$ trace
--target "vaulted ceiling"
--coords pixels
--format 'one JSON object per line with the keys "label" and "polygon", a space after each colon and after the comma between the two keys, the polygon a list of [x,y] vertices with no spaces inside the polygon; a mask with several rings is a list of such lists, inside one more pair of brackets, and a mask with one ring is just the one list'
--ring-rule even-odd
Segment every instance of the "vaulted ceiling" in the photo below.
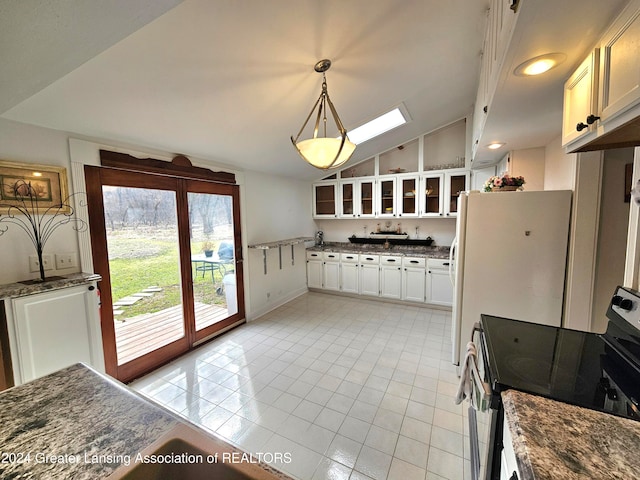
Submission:
{"label": "vaulted ceiling", "polygon": [[[312,70],[317,60],[328,57],[334,63],[327,74],[328,90],[347,130],[403,103],[412,119],[410,123],[358,147],[351,162],[360,161],[471,113],[476,92],[488,0],[118,0],[107,2],[72,0],[7,0],[0,3],[0,113],[4,118],[90,137],[180,153],[253,170],[309,179],[323,175],[299,159],[288,138],[297,132],[320,91],[321,77]],[[518,41],[527,55],[542,48],[568,52],[569,60],[552,82],[554,130],[559,134],[562,79],[575,66],[621,0],[605,7],[599,0],[565,1],[573,7],[580,6],[590,15],[583,20],[567,6],[550,0],[534,0],[540,7],[539,24]],[[581,39],[567,38],[567,21],[571,23],[569,31],[589,29]],[[519,99],[534,85],[514,86]],[[551,135],[549,127],[540,138],[526,140],[539,142]],[[509,119],[496,133],[507,131]],[[531,44],[530,38],[537,38],[538,46]],[[510,85],[502,81],[506,94]]]}

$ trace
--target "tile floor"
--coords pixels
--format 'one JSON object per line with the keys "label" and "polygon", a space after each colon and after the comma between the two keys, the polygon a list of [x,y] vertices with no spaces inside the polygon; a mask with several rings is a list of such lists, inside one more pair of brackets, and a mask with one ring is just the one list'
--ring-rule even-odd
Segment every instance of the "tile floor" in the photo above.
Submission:
{"label": "tile floor", "polygon": [[131,384],[133,388],[243,449],[253,453],[291,453],[291,462],[272,462],[273,466],[300,480],[341,479],[461,480],[469,477],[468,432],[462,406],[455,405],[453,399],[457,386],[457,375],[449,361],[451,312],[319,293],[308,293],[256,320],[241,326]]}

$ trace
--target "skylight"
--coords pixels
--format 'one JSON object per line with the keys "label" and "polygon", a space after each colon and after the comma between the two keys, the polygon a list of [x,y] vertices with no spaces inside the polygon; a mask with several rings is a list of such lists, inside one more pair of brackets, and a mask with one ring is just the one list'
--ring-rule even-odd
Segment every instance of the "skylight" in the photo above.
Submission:
{"label": "skylight", "polygon": [[404,124],[407,123],[407,119],[398,106],[396,108],[348,132],[348,136],[351,141],[357,145],[362,143]]}

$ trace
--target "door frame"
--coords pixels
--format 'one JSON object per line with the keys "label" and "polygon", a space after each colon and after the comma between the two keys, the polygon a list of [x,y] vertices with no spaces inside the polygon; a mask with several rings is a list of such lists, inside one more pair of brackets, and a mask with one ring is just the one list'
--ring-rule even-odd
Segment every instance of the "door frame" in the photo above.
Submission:
{"label": "door frame", "polygon": [[[149,159],[137,159],[129,155],[100,150],[102,163],[113,163],[116,158],[117,168],[84,165],[85,179],[89,213],[88,217],[91,233],[91,243],[94,271],[102,276],[99,286],[101,290],[101,326],[103,339],[106,373],[122,381],[129,381],[171,360],[232,327],[245,321],[239,186],[235,184],[235,175],[190,166],[186,157],[178,156],[178,163]],[[185,333],[184,337],[165,346],[122,365],[118,365],[116,350],[107,244],[102,196],[102,182],[110,178],[119,178],[118,184],[137,188],[155,188],[175,191],[178,221],[181,283],[183,302]],[[233,210],[236,286],[238,312],[223,321],[196,332],[193,304],[193,291],[190,255],[190,235],[188,215],[187,191],[198,193],[212,193],[206,189],[213,185],[232,197]],[[133,167],[127,169],[127,163]],[[127,181],[120,181],[123,176]],[[109,178],[103,179],[103,174]]]}

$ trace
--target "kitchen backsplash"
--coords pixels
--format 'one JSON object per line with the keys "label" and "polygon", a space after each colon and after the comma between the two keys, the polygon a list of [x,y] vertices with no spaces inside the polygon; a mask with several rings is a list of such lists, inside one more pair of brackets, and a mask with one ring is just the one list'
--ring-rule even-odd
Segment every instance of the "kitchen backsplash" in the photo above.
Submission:
{"label": "kitchen backsplash", "polygon": [[[324,232],[324,238],[326,242],[347,242],[349,237],[353,235],[360,237],[376,231],[379,223],[381,230],[387,230],[385,223],[390,221],[390,229],[395,231],[400,222],[401,231],[408,234],[410,238],[419,238],[424,239],[429,236],[433,239],[436,246],[450,246],[455,234],[456,223],[454,218],[416,219],[377,219],[371,218],[364,220],[338,219],[334,220],[315,220],[317,227]],[[416,227],[418,228],[416,237]]]}

